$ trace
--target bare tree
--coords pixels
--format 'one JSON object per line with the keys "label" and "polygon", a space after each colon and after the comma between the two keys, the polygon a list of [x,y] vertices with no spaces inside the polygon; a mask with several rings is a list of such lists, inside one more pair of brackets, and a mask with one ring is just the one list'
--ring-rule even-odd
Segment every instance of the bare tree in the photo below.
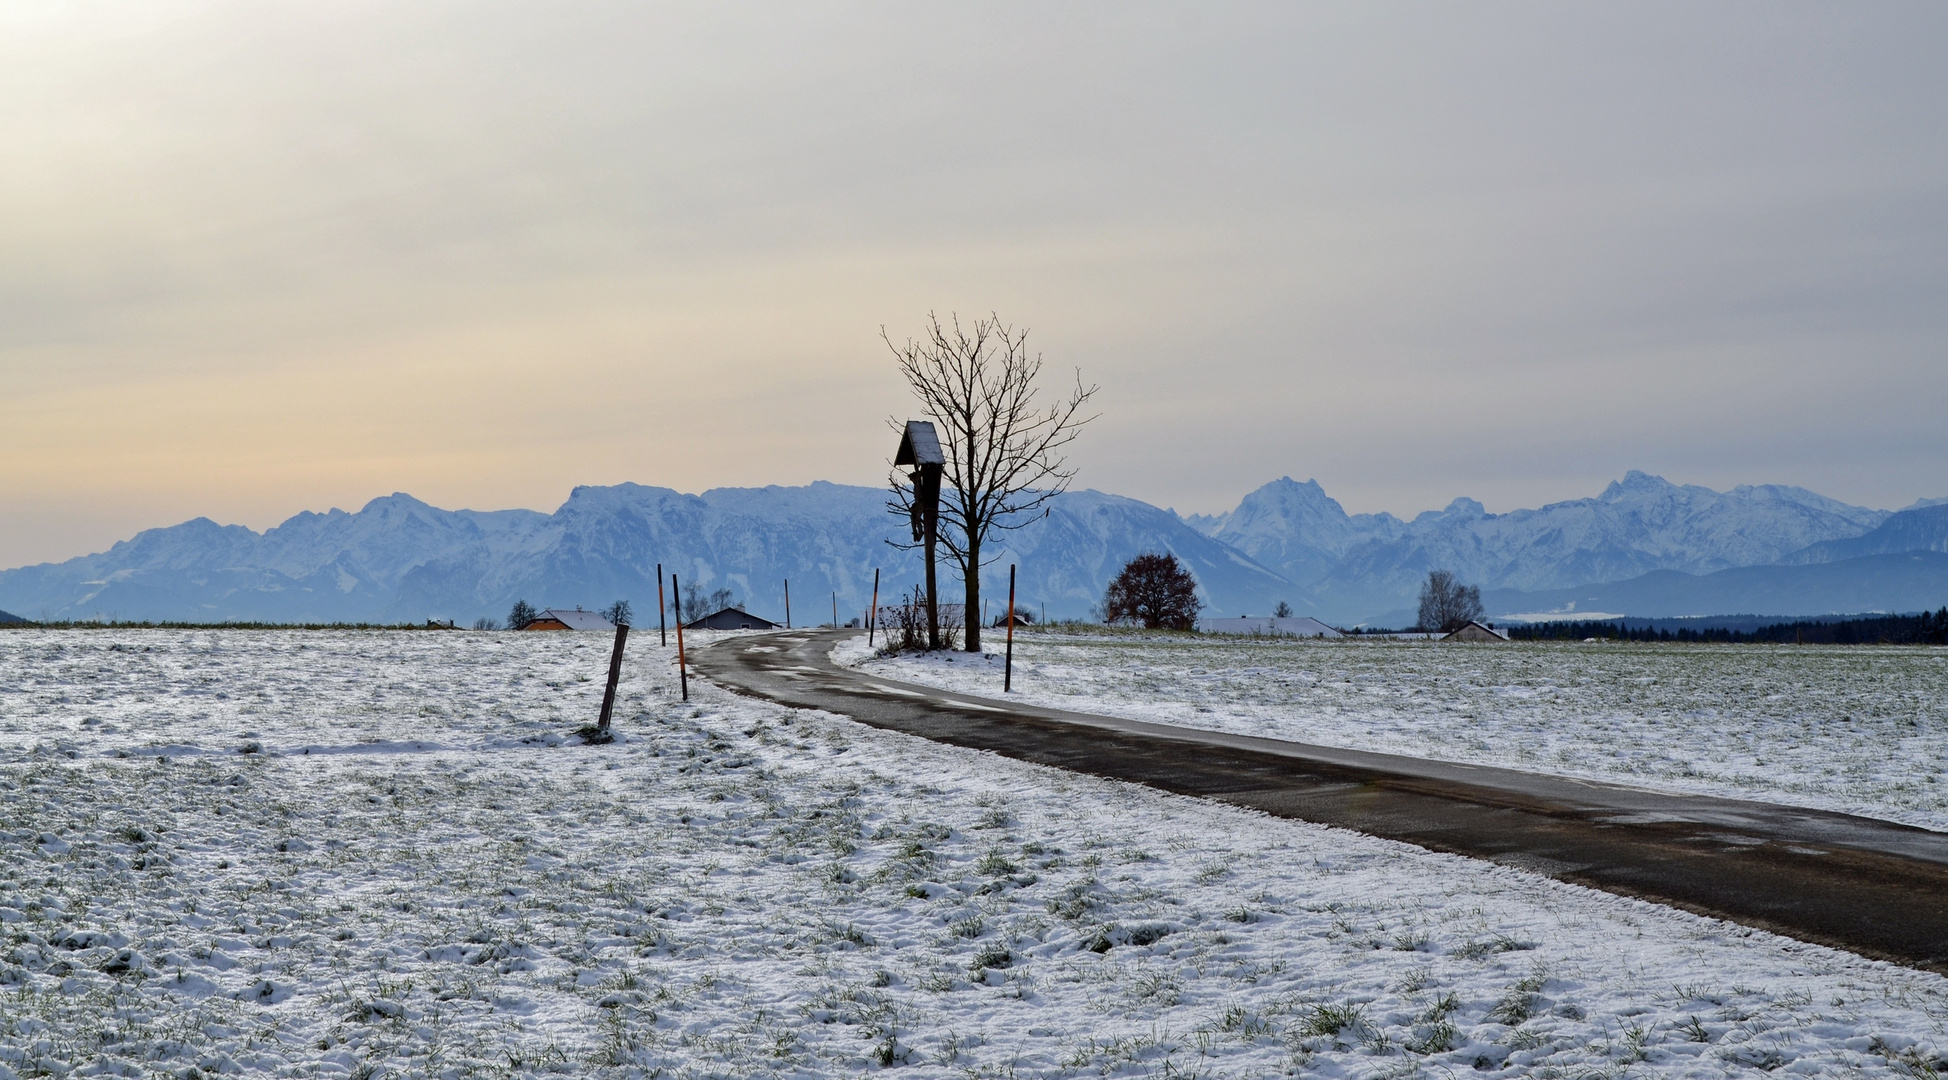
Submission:
{"label": "bare tree", "polygon": [[1140,554],[1129,561],[1107,587],[1103,604],[1105,623],[1134,622],[1151,629],[1193,630],[1202,604],[1196,595],[1196,580],[1171,553]]}
{"label": "bare tree", "polygon": [[719,588],[707,594],[694,589],[683,599],[682,610],[679,614],[680,620],[686,623],[694,622],[720,610],[737,606],[732,591],[727,588]]}
{"label": "bare tree", "polygon": [[517,599],[511,609],[507,621],[507,627],[511,630],[524,630],[536,619],[538,612],[523,599]]}
{"label": "bare tree", "polygon": [[629,601],[625,599],[619,599],[600,613],[610,622],[618,626],[631,624],[633,616],[632,608]]}
{"label": "bare tree", "polygon": [[[946,462],[939,517],[939,540],[963,575],[966,612],[980,611],[980,569],[995,557],[982,554],[995,531],[1019,528],[1034,520],[1032,513],[1066,489],[1074,475],[1061,452],[1093,417],[1080,414],[1098,387],[1083,385],[1078,371],[1073,389],[1045,409],[1036,402],[1036,382],[1044,360],[1026,348],[1027,329],[1017,331],[992,314],[964,328],[956,314],[945,325],[930,312],[924,336],[895,346],[882,326],[882,334],[925,414],[936,424]],[[903,518],[912,516],[915,492],[895,480],[890,510]],[[979,619],[966,620],[966,651],[980,652]]]}
{"label": "bare tree", "polygon": [[1432,632],[1449,632],[1471,621],[1479,621],[1484,614],[1478,586],[1462,586],[1451,572],[1444,570],[1434,570],[1429,573],[1420,593],[1418,618],[1420,629]]}

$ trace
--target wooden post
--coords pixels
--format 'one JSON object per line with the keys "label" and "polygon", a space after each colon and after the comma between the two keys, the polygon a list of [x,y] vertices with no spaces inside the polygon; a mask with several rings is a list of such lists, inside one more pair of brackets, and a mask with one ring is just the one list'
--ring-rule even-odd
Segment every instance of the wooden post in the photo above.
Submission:
{"label": "wooden post", "polygon": [[681,617],[680,585],[676,576],[672,574],[671,579],[672,595],[679,613],[677,623],[677,646],[679,666],[679,674],[682,700],[687,702],[687,673],[685,662],[683,635],[683,623]]}
{"label": "wooden post", "polygon": [[877,601],[879,586],[880,570],[876,567],[872,597],[872,605],[868,613],[867,625],[869,632],[869,649],[873,646],[876,628],[877,610],[878,606]]}
{"label": "wooden post", "polygon": [[789,582],[787,577],[784,581],[784,595],[785,623],[787,630],[791,629],[791,621],[789,591]]}
{"label": "wooden post", "polygon": [[660,562],[657,566],[659,611],[659,642],[662,647],[667,647],[667,629],[665,613],[665,599],[662,567]]}
{"label": "wooden post", "polygon": [[928,622],[928,647],[931,652],[942,648],[939,624],[936,581],[936,560],[938,504],[940,492],[941,466],[923,466],[920,471],[922,480],[916,485],[916,492],[922,498],[923,516],[926,598]]}
{"label": "wooden post", "polygon": [[598,723],[598,731],[606,733],[610,727],[619,678],[619,673],[629,629],[628,624],[621,624],[617,626],[605,693]]}
{"label": "wooden post", "polygon": [[1012,643],[1015,620],[1015,601],[1016,565],[1010,564],[1010,588],[1007,615],[1006,646],[1006,657],[1004,671],[1004,693],[1011,692],[1012,670]]}

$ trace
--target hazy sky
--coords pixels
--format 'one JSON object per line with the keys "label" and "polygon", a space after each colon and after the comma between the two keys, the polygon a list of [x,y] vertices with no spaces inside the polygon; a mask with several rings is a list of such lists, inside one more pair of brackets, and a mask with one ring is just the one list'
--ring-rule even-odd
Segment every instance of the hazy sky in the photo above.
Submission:
{"label": "hazy sky", "polygon": [[52,3],[0,4],[0,566],[64,557],[197,514],[256,526],[402,489],[443,506],[554,508],[574,484],[631,481],[679,487],[881,481],[907,399],[877,330],[914,334],[926,310],[994,311],[1027,328],[1058,377],[1075,367],[1101,386],[1101,418],[1074,450],[1080,484],[1208,513],[1277,475],[1317,478],[1350,509],[1414,513],[1468,493],[1497,510],[1592,494],[1631,467],[1694,483],[1784,482],[1887,508],[1948,491],[1948,5],[1759,3],[1178,5],[466,3]]}

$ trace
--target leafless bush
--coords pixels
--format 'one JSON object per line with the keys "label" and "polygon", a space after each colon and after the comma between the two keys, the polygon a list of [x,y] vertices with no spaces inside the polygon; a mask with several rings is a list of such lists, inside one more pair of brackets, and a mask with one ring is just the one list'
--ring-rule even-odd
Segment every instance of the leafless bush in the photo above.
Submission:
{"label": "leafless bush", "polygon": [[[882,651],[887,654],[910,651],[925,651],[927,647],[927,610],[924,591],[917,584],[911,592],[901,597],[894,604],[881,607],[880,618],[886,634],[886,643]],[[939,606],[940,647],[950,650],[958,647],[964,619],[963,605],[943,604]]]}

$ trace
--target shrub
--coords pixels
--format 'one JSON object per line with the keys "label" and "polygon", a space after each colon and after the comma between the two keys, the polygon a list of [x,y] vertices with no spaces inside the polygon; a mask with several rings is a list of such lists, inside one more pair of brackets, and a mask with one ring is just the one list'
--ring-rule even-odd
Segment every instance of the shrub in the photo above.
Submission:
{"label": "shrub", "polygon": [[535,621],[538,614],[536,610],[523,599],[517,599],[511,609],[507,621],[507,625],[510,630],[524,630]]}

